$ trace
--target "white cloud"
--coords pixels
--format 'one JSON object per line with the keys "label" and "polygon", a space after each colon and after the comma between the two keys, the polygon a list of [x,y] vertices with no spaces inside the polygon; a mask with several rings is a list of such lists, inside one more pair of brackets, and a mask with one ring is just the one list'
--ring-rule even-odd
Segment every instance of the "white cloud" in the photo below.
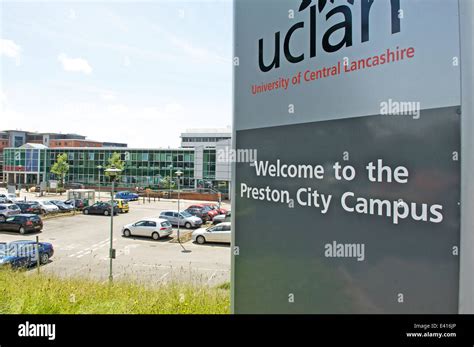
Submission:
{"label": "white cloud", "polygon": [[127,113],[128,111],[128,107],[122,104],[118,104],[114,105],[109,105],[107,109],[109,113],[113,114],[117,114],[122,113],[120,114]]}
{"label": "white cloud", "polygon": [[14,42],[15,41],[4,39],[0,39],[0,55],[4,55],[10,58],[12,58],[16,60],[16,64],[19,65],[20,61],[21,47]]}
{"label": "white cloud", "polygon": [[62,64],[64,70],[70,72],[82,72],[86,74],[91,74],[92,70],[92,68],[88,62],[88,61],[82,58],[71,58],[67,57],[67,55],[63,53],[61,53],[58,57],[59,62]]}
{"label": "white cloud", "polygon": [[116,96],[113,92],[105,91],[100,94],[100,98],[105,101],[112,101],[116,100],[117,97]]}

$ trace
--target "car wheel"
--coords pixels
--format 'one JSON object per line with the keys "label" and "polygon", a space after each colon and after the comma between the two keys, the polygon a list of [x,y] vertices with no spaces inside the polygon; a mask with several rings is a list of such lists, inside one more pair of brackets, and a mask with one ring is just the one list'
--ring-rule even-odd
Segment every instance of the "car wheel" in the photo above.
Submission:
{"label": "car wheel", "polygon": [[41,214],[45,215],[46,214],[46,210],[42,209],[41,212]]}
{"label": "car wheel", "polygon": [[155,240],[159,240],[160,238],[159,234],[156,232],[155,231],[152,235],[152,238]]}
{"label": "car wheel", "polygon": [[125,229],[123,233],[125,237],[130,237],[131,235],[131,233],[129,229]]}
{"label": "car wheel", "polygon": [[105,210],[103,214],[105,215],[103,216],[108,216],[109,214],[108,210]]}
{"label": "car wheel", "polygon": [[185,228],[187,229],[191,229],[192,226],[191,223],[187,222],[185,224]]}
{"label": "car wheel", "polygon": [[0,215],[0,221],[3,222],[7,219],[6,218],[4,215]]}
{"label": "car wheel", "polygon": [[84,209],[83,212],[84,215],[88,215],[89,213],[90,212],[86,209]]}
{"label": "car wheel", "polygon": [[19,233],[23,235],[26,234],[26,231],[24,227],[20,227],[19,232]]}
{"label": "car wheel", "polygon": [[49,257],[48,253],[43,253],[40,257],[40,263],[43,264],[47,264],[49,261]]}
{"label": "car wheel", "polygon": [[198,236],[196,240],[198,244],[202,244],[201,245],[205,243],[206,241],[204,237],[205,236],[199,235],[201,236]]}

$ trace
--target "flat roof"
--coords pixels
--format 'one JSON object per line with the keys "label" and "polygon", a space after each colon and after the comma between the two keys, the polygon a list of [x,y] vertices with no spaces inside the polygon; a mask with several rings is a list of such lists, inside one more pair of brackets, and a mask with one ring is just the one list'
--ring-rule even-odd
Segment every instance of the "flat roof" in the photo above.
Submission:
{"label": "flat roof", "polygon": [[[58,150],[105,150],[128,151],[194,151],[194,148],[187,148],[183,147],[175,148],[146,148],[112,147],[52,147],[54,148],[48,147],[41,148],[39,149]],[[22,149],[22,147],[6,147],[3,149]],[[215,148],[213,147],[206,147],[209,148]]]}

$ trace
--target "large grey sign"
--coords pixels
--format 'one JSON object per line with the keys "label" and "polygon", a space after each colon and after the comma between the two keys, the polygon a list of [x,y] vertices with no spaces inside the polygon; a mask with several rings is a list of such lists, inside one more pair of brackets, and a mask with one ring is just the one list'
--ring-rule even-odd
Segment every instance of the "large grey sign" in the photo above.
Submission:
{"label": "large grey sign", "polygon": [[265,1],[235,1],[235,55],[239,64],[235,69],[234,146],[238,149],[252,149],[258,151],[255,163],[236,163],[234,170],[233,310],[238,313],[458,313],[459,285],[460,210],[461,93],[458,0],[326,1]]}

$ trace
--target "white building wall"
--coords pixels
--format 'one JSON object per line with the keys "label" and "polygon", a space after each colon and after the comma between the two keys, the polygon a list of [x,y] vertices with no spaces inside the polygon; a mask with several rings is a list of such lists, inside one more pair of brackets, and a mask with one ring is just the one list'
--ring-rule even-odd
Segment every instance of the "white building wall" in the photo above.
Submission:
{"label": "white building wall", "polygon": [[204,147],[202,146],[197,146],[199,147],[195,147],[194,158],[194,177],[196,180],[201,179],[203,179],[203,155]]}
{"label": "white building wall", "polygon": [[216,145],[216,180],[223,181],[231,181],[231,161],[229,155],[231,151],[231,140],[225,140],[219,141]]}

